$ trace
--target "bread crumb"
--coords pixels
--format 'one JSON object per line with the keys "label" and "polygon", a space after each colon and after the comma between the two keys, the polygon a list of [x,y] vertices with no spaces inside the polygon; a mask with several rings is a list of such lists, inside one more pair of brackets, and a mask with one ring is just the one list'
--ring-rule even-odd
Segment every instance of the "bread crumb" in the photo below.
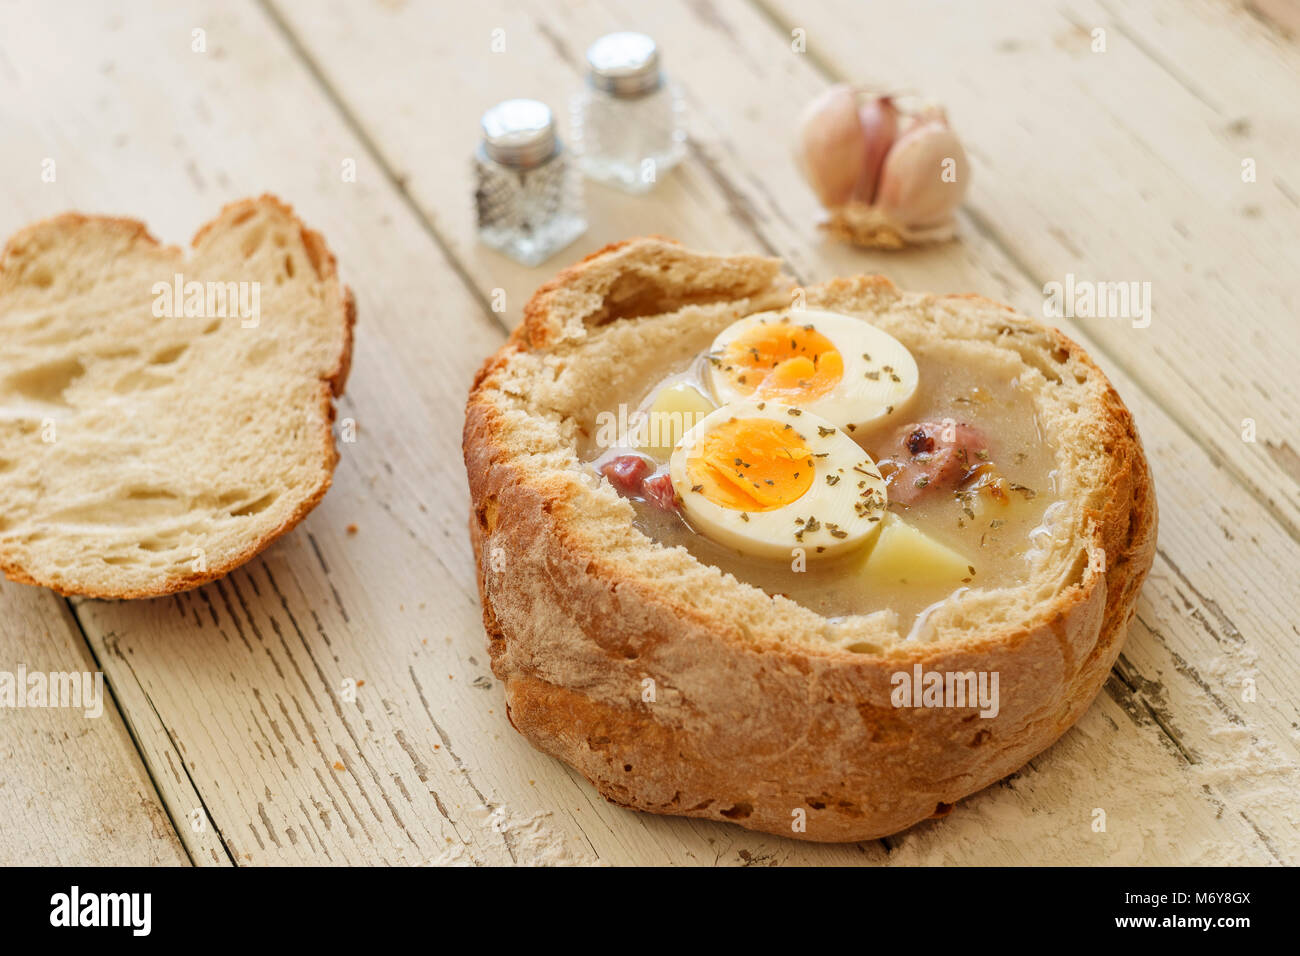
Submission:
{"label": "bread crumb", "polygon": [[358,526],[354,523],[351,523],[346,526],[346,533],[349,535],[353,535],[357,534],[358,530]]}
{"label": "bread crumb", "polygon": [[339,761],[336,761],[333,765],[333,769],[337,771],[341,771],[345,770],[345,766]]}

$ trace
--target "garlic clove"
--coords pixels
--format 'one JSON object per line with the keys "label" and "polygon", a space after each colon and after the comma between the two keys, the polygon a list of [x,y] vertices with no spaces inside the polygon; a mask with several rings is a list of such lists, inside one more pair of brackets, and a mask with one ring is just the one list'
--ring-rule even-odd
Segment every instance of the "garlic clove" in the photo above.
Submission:
{"label": "garlic clove", "polygon": [[875,200],[881,171],[885,158],[898,136],[899,116],[897,109],[889,96],[871,98],[859,107],[858,114],[866,146],[861,172],[852,194],[852,198],[869,205]]}
{"label": "garlic clove", "polygon": [[904,226],[919,227],[942,223],[961,203],[969,184],[970,166],[961,142],[941,118],[932,116],[914,125],[900,137],[886,156],[882,169],[876,203],[885,213]]}
{"label": "garlic clove", "polygon": [[839,84],[828,89],[809,103],[801,117],[796,145],[796,160],[802,173],[824,207],[832,208],[848,201],[862,173],[868,150],[860,119],[856,94],[849,85]]}

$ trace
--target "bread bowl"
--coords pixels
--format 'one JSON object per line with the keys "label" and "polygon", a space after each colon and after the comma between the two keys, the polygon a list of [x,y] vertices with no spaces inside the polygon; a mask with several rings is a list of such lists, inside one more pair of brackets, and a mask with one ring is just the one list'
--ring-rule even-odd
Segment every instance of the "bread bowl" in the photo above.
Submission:
{"label": "bread bowl", "polygon": [[[948,811],[955,802],[1016,770],[1058,738],[1087,709],[1118,654],[1155,549],[1156,503],[1145,457],[1130,414],[1093,360],[1063,334],[982,297],[906,293],[878,275],[836,280],[793,292],[776,259],[695,253],[666,240],[645,237],[611,245],[562,272],[533,295],[518,329],[477,374],[469,396],[463,442],[471,499],[470,527],[492,668],[504,685],[510,722],[535,746],[581,771],[611,802],[638,810],[729,821],[755,830],[821,842],[875,839]],[[824,311],[864,321],[918,358],[920,387],[854,436],[861,450],[902,432],[915,449],[937,436],[908,430],[931,404],[961,395],[925,388],[931,373],[984,376],[990,388],[1007,388],[1008,413],[979,420],[983,429],[1034,422],[1050,477],[1021,520],[1038,521],[1030,541],[1009,542],[1001,559],[971,559],[970,576],[950,596],[916,613],[912,581],[824,593],[809,591],[791,564],[790,588],[772,588],[755,556],[712,561],[721,546],[700,532],[699,513],[667,533],[648,519],[656,496],[636,491],[591,439],[611,402],[681,376],[685,355],[716,363],[719,343],[749,316],[821,336]],[[959,706],[962,696],[907,696],[905,674],[923,686],[967,674],[996,676],[997,707]],[[886,477],[901,498],[925,490],[948,507],[903,457]],[[882,523],[940,533],[921,519],[926,508],[889,501]],[[975,480],[966,473],[943,488],[964,523],[963,496]],[[687,476],[665,498],[678,508],[706,483]],[[799,426],[811,460],[817,436],[859,424]],[[707,415],[675,440],[673,455],[698,444]],[[1017,457],[993,438],[986,443],[1013,478]],[[953,550],[975,553],[965,524]],[[931,445],[920,457],[932,469],[941,458]],[[866,565],[849,563],[835,573],[858,575]],[[859,513],[883,517],[872,497]],[[867,555],[886,546],[879,530]]]}

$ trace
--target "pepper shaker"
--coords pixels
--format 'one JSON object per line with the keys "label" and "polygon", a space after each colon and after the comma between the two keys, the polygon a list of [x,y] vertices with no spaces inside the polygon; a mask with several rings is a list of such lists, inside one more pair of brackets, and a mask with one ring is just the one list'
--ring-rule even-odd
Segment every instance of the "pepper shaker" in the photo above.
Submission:
{"label": "pepper shaker", "polygon": [[536,266],[578,238],[586,229],[579,184],[557,133],[550,108],[539,101],[513,98],[493,106],[482,116],[483,139],[475,155],[476,201],[478,236],[484,243],[527,266]]}
{"label": "pepper shaker", "polygon": [[680,92],[663,74],[655,41],[644,33],[618,32],[598,38],[587,51],[587,82],[571,101],[573,140],[582,171],[590,178],[636,194],[648,192],[667,171],[681,160],[685,151],[684,105]]}

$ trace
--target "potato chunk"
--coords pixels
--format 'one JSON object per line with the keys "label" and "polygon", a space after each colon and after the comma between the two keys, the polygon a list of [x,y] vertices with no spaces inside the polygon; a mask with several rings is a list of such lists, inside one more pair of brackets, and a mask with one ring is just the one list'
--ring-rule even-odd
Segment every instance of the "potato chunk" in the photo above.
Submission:
{"label": "potato chunk", "polygon": [[882,528],[862,566],[862,573],[879,585],[932,583],[966,583],[974,577],[973,566],[964,556],[909,524],[892,512],[885,516]]}
{"label": "potato chunk", "polygon": [[660,389],[647,411],[648,419],[638,431],[642,439],[637,448],[661,462],[669,460],[673,449],[684,433],[715,408],[714,404],[694,387],[684,382],[679,382]]}

